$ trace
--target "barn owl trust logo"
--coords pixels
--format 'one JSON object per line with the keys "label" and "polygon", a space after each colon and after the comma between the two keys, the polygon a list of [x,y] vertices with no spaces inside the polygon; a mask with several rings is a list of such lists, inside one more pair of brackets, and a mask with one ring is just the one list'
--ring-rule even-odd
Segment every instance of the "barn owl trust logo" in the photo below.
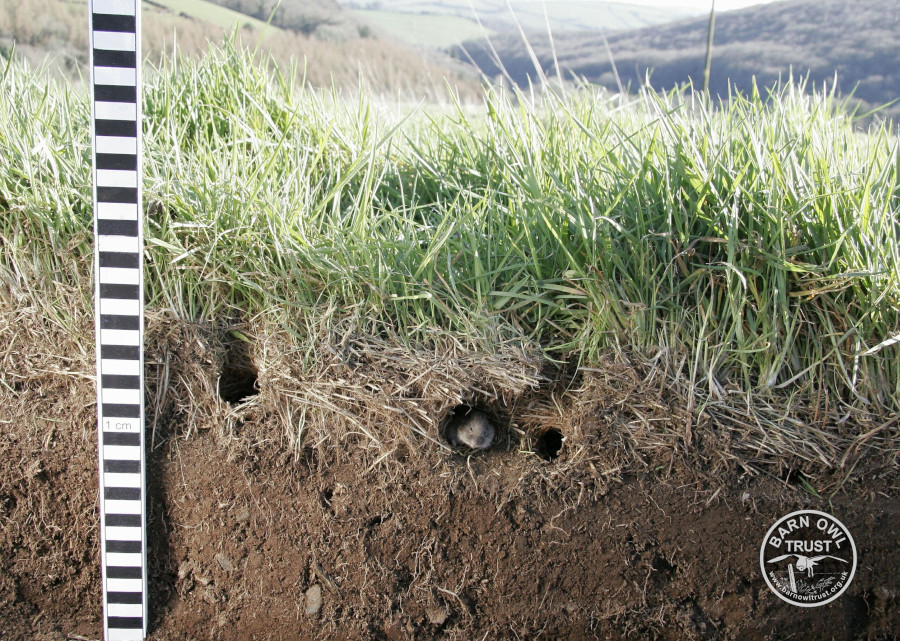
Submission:
{"label": "barn owl trust logo", "polygon": [[763,575],[768,586],[782,600],[801,607],[813,607],[826,604],[838,598],[848,587],[855,573],[857,562],[857,555],[854,542],[847,528],[839,521],[827,513],[813,510],[801,510],[782,517],[767,532],[760,553],[760,563]]}

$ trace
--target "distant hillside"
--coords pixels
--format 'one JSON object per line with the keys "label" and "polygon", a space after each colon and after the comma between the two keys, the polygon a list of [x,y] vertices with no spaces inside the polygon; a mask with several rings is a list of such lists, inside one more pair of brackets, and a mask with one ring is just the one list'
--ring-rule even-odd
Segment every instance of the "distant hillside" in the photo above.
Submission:
{"label": "distant hillside", "polygon": [[[889,102],[900,96],[900,9],[896,0],[790,0],[717,15],[710,89],[714,94],[727,95],[730,81],[740,89],[749,89],[755,77],[760,86],[769,86],[793,69],[794,77],[809,75],[810,81],[820,87],[837,77],[839,90],[848,94],[852,89],[864,108]],[[640,87],[649,71],[653,87],[666,90],[690,81],[701,87],[707,34],[706,17],[609,36],[609,44],[623,84]],[[557,33],[554,40],[564,76],[581,78],[615,89],[615,80],[604,44],[597,34]],[[520,38],[509,35],[492,39],[512,79],[523,85],[537,74]],[[472,40],[463,46],[484,73],[493,78],[501,73],[484,41]],[[537,31],[529,38],[548,77],[553,74],[552,54],[545,35]],[[466,54],[458,48],[453,55],[467,60]],[[893,106],[891,114],[900,115],[900,108]]]}
{"label": "distant hillside", "polygon": [[[174,45],[182,55],[205,53],[209,42],[220,42],[229,31],[237,27],[239,41],[272,56],[279,64],[287,66],[291,60],[306,61],[304,78],[312,85],[356,89],[362,77],[373,92],[413,98],[446,97],[448,81],[465,96],[476,96],[479,85],[472,69],[446,57],[427,56],[390,41],[361,36],[352,20],[336,17],[317,22],[325,14],[314,11],[342,10],[330,0],[299,0],[283,2],[283,8],[291,9],[280,20],[285,27],[272,26],[263,31],[264,23],[257,16],[262,14],[268,0],[258,0],[254,15],[246,15],[206,0],[145,0],[143,4],[143,54],[155,62],[171,53]],[[87,77],[87,2],[66,0],[0,0],[0,56],[8,57],[11,50],[37,67],[47,61],[48,67],[75,82]],[[317,23],[314,35],[308,35],[298,25],[305,24],[295,13],[300,6],[310,10],[306,24]],[[332,30],[319,38],[321,29]],[[334,31],[336,24],[344,31]]]}
{"label": "distant hillside", "polygon": [[[517,29],[516,21],[527,31],[546,31],[548,17],[552,31],[585,31],[634,29],[675,20],[696,14],[692,10],[677,6],[667,7],[652,7],[599,0],[510,0],[515,16],[511,15],[506,0],[470,0],[444,0],[338,0],[346,9],[355,9],[354,13],[360,20],[367,20],[378,28],[385,29],[401,39],[416,38],[409,30],[409,21],[417,16],[430,22],[421,28],[426,32],[428,24],[452,16],[456,21],[444,20],[445,36],[439,39],[438,47],[449,36],[462,33],[464,37],[474,31],[479,36],[484,28],[493,32],[511,32]],[[396,16],[398,20],[391,22],[391,16]]]}
{"label": "distant hillside", "polygon": [[340,6],[335,0],[234,0],[210,0],[214,3],[265,22],[272,16],[272,24],[281,28],[300,32],[309,35],[327,25],[336,25],[345,21]]}

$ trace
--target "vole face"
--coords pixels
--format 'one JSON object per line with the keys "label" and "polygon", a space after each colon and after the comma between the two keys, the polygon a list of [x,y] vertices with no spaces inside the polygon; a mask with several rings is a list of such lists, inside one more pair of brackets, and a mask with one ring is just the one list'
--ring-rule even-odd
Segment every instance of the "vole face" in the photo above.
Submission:
{"label": "vole face", "polygon": [[456,447],[464,446],[471,449],[480,450],[489,448],[493,442],[496,432],[494,427],[484,413],[477,411],[472,411],[467,415],[457,418],[448,426],[447,437],[450,443]]}

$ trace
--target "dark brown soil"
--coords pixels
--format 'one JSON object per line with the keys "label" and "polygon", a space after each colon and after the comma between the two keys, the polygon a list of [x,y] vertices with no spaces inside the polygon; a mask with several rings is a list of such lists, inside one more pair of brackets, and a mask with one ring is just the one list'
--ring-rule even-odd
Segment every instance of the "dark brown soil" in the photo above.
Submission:
{"label": "dark brown soil", "polygon": [[[586,383],[577,396],[559,395],[562,407],[553,419],[534,402],[490,407],[502,423],[503,439],[492,451],[468,457],[441,448],[438,427],[428,441],[401,426],[384,432],[409,435],[375,442],[347,427],[338,440],[311,433],[294,448],[286,441],[283,419],[267,409],[207,398],[210,409],[182,403],[175,381],[160,385],[163,347],[161,327],[148,355],[149,517],[152,639],[599,639],[890,639],[900,632],[900,509],[895,468],[874,454],[861,457],[853,470],[804,468],[806,476],[774,462],[755,473],[719,461],[701,438],[689,447],[639,450],[631,446],[615,417],[630,410]],[[0,640],[98,639],[101,633],[94,386],[90,379],[91,353],[61,356],[75,349],[61,336],[40,350],[23,331],[17,363],[3,362],[7,403],[0,409]],[[822,509],[841,519],[855,538],[860,565],[848,591],[832,604],[800,609],[782,602],[764,585],[758,555],[765,531],[781,515],[800,508]],[[534,453],[552,454],[539,436],[551,426],[564,437],[558,456],[549,461]],[[202,355],[179,333],[178,358],[204,360]],[[306,593],[321,590],[321,610],[308,615]],[[261,397],[272,375],[260,366]],[[215,416],[228,428],[203,426]],[[56,330],[41,329],[45,346]],[[813,495],[827,487],[831,501]]]}

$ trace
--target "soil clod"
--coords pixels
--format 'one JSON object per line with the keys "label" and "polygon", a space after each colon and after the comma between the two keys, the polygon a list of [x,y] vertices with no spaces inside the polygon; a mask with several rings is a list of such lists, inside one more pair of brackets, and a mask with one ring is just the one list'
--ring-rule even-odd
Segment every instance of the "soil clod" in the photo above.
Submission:
{"label": "soil clod", "polygon": [[306,591],[305,596],[306,605],[305,610],[308,615],[314,615],[318,613],[322,606],[322,588],[317,584],[315,584]]}
{"label": "soil clod", "polygon": [[441,626],[446,622],[450,614],[444,606],[435,606],[428,609],[426,613],[428,620],[432,625]]}
{"label": "soil clod", "polygon": [[215,555],[215,559],[221,568],[227,572],[232,572],[234,569],[234,567],[230,560],[224,553],[218,553]]}

